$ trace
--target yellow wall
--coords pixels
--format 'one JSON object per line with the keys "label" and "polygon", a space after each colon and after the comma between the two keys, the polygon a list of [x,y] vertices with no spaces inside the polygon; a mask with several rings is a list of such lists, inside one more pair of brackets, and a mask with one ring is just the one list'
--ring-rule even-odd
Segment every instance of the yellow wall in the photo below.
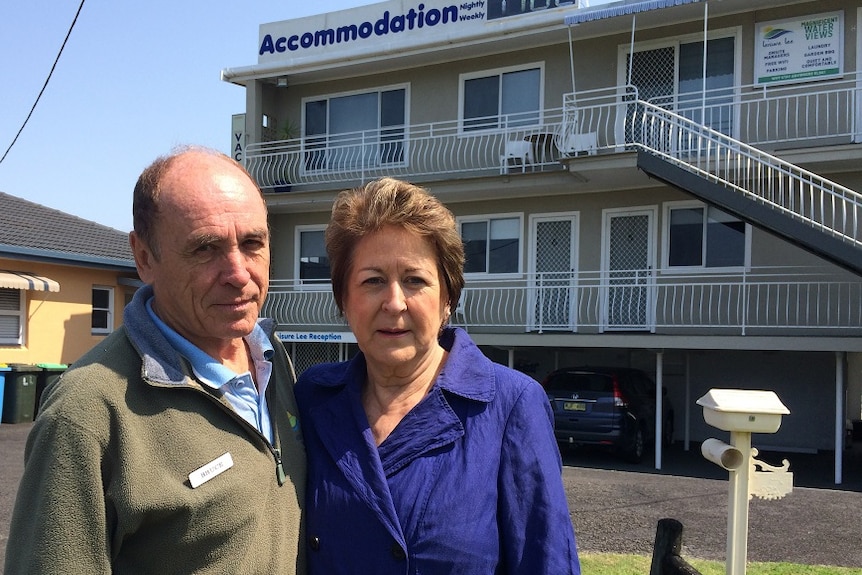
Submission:
{"label": "yellow wall", "polygon": [[0,363],[22,363],[26,364],[47,363],[71,364],[89,349],[104,339],[105,335],[91,335],[92,287],[97,286],[114,287],[114,328],[122,325],[122,313],[127,293],[132,294],[134,288],[117,284],[118,277],[133,275],[114,271],[22,261],[0,258],[0,269],[26,272],[47,277],[60,283],[60,292],[25,291],[27,316],[23,346],[0,345]]}

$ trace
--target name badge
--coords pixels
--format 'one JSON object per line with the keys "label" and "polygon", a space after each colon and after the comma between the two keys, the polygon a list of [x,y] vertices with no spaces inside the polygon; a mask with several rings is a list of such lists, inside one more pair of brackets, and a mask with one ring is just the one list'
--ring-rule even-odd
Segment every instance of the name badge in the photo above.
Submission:
{"label": "name badge", "polygon": [[190,473],[188,477],[191,487],[195,488],[212,479],[233,466],[233,461],[230,453],[226,453],[211,462],[206,464]]}

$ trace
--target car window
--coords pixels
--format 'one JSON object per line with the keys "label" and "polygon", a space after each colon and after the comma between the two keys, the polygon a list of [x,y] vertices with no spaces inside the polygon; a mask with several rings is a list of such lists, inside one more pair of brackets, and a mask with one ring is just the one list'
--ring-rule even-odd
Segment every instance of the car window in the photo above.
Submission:
{"label": "car window", "polygon": [[570,391],[605,393],[612,393],[613,389],[611,377],[601,374],[573,373],[567,372],[552,375],[548,382],[547,387],[548,391],[555,392],[572,392]]}

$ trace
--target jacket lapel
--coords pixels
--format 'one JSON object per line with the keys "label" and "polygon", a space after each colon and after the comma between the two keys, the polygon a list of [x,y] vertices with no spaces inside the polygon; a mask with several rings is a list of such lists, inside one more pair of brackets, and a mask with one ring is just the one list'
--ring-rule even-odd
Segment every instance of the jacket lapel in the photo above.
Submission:
{"label": "jacket lapel", "polygon": [[[382,468],[375,444],[357,393],[347,385],[342,391],[312,410],[319,438],[345,479],[351,486],[359,499],[367,505],[385,526],[396,540],[403,542],[403,534],[397,517],[387,481]],[[352,413],[351,421],[345,421],[344,413]]]}

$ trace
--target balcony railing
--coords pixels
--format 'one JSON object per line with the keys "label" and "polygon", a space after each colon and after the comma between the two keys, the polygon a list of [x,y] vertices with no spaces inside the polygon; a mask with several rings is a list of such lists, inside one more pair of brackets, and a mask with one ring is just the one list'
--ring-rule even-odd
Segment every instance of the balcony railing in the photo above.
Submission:
{"label": "balcony railing", "polygon": [[290,140],[250,144],[246,151],[246,167],[265,191],[289,191],[294,186],[309,184],[340,184],[387,176],[416,179],[456,174],[474,176],[561,168],[560,157],[553,140],[560,130],[562,108],[524,114],[474,119],[469,122],[452,121],[404,126],[388,126],[383,129],[314,136]]}
{"label": "balcony railing", "polygon": [[[657,275],[642,271],[555,273],[520,275],[513,279],[468,280],[460,302],[452,317],[452,323],[476,332],[534,333],[557,332],[590,333],[631,331],[689,335],[862,335],[862,281],[853,275],[816,268],[762,268],[737,274]],[[345,330],[347,325],[338,314],[328,285],[311,285],[289,280],[273,280],[263,314],[292,329]]]}
{"label": "balcony railing", "polygon": [[[563,107],[518,115],[395,126],[349,133],[309,136],[288,140],[248,144],[246,152],[246,165],[265,191],[287,191],[303,185],[336,185],[358,182],[385,175],[419,180],[445,176],[475,177],[503,172],[510,174],[559,169],[562,157],[623,151],[635,141],[640,128],[632,123],[640,120],[633,112],[639,97],[636,88],[629,85],[564,94]],[[856,75],[848,74],[841,79],[778,87],[748,85],[656,98],[648,102],[748,144],[768,148],[842,144],[862,140],[862,100]]]}

